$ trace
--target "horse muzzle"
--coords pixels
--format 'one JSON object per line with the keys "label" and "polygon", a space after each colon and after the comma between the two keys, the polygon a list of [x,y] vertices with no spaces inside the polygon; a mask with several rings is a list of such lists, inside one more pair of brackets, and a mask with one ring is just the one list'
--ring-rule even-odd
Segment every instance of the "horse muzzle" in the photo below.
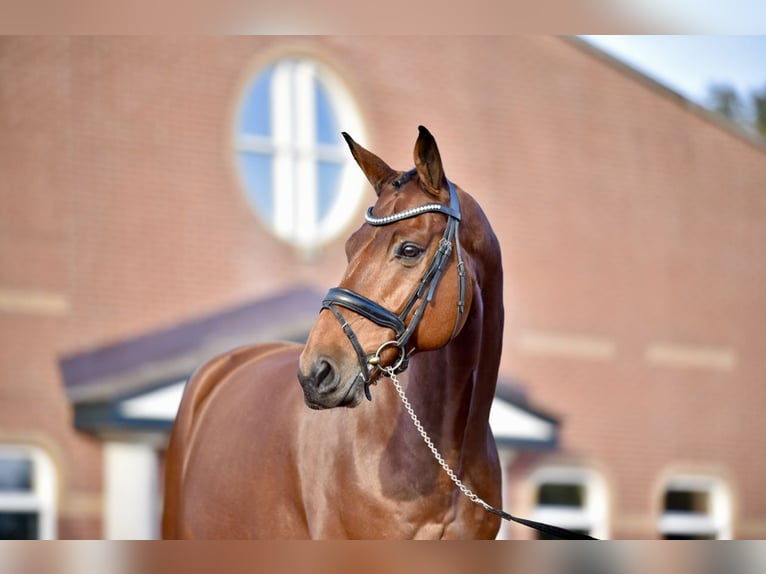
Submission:
{"label": "horse muzzle", "polygon": [[344,377],[341,371],[330,358],[320,356],[313,361],[305,372],[299,368],[298,379],[302,388],[306,405],[313,409],[319,410],[340,407],[355,407],[361,402],[363,394],[363,383],[358,374],[353,377]]}

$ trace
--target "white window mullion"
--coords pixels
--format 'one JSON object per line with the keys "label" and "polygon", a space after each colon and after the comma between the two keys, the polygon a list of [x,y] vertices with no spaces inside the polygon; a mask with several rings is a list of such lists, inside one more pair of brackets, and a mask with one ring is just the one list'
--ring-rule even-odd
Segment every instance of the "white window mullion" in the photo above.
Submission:
{"label": "white window mullion", "polygon": [[237,149],[242,152],[258,153],[266,155],[274,154],[275,150],[273,139],[262,136],[249,134],[240,134],[237,139]]}
{"label": "white window mullion", "polygon": [[40,503],[36,494],[30,493],[19,493],[14,492],[6,494],[0,494],[0,511],[15,512],[37,512],[40,508]]}
{"label": "white window mullion", "polygon": [[689,535],[701,535],[717,537],[718,531],[712,518],[706,514],[675,512],[670,511],[665,513],[661,516],[660,523],[660,528],[663,534],[670,535],[688,534]]}
{"label": "white window mullion", "polygon": [[293,79],[294,61],[286,61],[275,67],[271,87],[271,93],[274,147],[273,166],[273,224],[275,232],[284,239],[290,239],[293,225],[294,181],[292,150],[293,146],[293,102],[294,92]]}
{"label": "white window mullion", "polygon": [[319,160],[342,165],[346,163],[348,151],[345,147],[339,146],[318,145],[315,149],[316,159]]}
{"label": "white window mullion", "polygon": [[318,178],[316,156],[316,138],[315,98],[314,85],[316,72],[313,63],[305,61],[297,65],[294,85],[296,102],[295,111],[295,140],[297,155],[295,165],[296,175],[295,179],[296,185],[295,203],[294,207],[296,219],[295,240],[298,245],[304,248],[310,248],[316,237],[318,201]]}

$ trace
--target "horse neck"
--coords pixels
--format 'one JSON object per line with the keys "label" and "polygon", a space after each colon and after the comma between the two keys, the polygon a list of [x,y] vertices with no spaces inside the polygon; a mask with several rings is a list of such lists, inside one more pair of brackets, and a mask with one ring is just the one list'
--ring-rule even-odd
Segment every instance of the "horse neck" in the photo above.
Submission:
{"label": "horse neck", "polygon": [[[502,346],[503,319],[502,288],[502,272],[497,263],[498,259],[479,272],[480,282],[474,289],[474,296],[466,323],[454,340],[440,350],[413,356],[411,360],[407,394],[424,426],[435,441],[454,451],[464,452],[484,452],[489,428],[489,413],[495,390]],[[407,436],[421,440],[413,433],[407,433]],[[402,412],[401,417],[408,417],[407,413]]]}

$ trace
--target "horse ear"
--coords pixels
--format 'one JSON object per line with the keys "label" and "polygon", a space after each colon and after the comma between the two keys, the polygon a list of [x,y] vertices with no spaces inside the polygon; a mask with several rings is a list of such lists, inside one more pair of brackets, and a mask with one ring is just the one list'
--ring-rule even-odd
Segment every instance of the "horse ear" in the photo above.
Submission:
{"label": "horse ear", "polygon": [[346,132],[341,132],[347,143],[354,158],[375,190],[376,194],[379,195],[383,184],[394,177],[397,172],[390,167],[380,158],[367,150],[353,140]]}
{"label": "horse ear", "polygon": [[421,181],[428,192],[434,195],[439,196],[443,187],[445,176],[439,151],[434,136],[422,125],[418,127],[419,131],[419,135],[414,148],[414,154],[415,166]]}

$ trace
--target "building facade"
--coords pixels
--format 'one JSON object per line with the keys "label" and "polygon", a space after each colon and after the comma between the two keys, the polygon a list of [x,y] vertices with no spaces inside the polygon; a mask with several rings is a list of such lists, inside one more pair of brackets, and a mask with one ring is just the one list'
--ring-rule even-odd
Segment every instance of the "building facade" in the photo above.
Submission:
{"label": "building facade", "polygon": [[[410,169],[417,124],[426,125],[436,136],[448,176],[477,198],[489,217],[503,247],[506,326],[495,423],[502,445],[508,510],[610,538],[766,538],[763,447],[766,364],[766,146],[576,39],[548,37],[440,37],[22,38],[0,38],[0,361],[0,530],[9,537],[123,538],[156,536],[164,442],[183,381],[202,359],[242,342],[306,336],[324,290],[336,284],[345,266],[344,242],[373,199],[339,141],[341,129],[399,169]],[[503,535],[525,539],[534,533],[513,525]]]}

